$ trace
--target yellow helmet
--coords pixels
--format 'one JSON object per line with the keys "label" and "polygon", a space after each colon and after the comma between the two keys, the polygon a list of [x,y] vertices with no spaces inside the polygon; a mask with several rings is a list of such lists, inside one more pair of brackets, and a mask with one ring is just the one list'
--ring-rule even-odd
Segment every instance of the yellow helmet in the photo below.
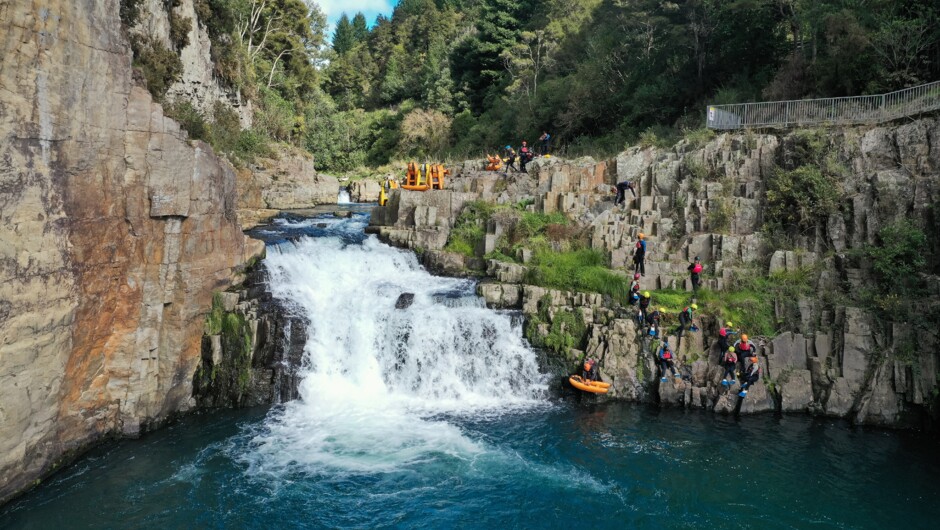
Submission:
{"label": "yellow helmet", "polygon": [[643,294],[643,297],[646,298],[650,298],[651,295],[649,291],[645,291]]}
{"label": "yellow helmet", "polygon": [[666,308],[662,307],[660,307],[659,310],[661,313],[665,313],[666,312]]}
{"label": "yellow helmet", "polygon": [[733,346],[729,346],[728,351],[731,352],[735,351],[735,348]]}
{"label": "yellow helmet", "polygon": [[697,304],[693,303],[690,307],[694,310],[697,310],[698,308]]}
{"label": "yellow helmet", "polygon": [[729,321],[730,322],[726,322],[726,327],[730,328],[733,327],[733,323]]}

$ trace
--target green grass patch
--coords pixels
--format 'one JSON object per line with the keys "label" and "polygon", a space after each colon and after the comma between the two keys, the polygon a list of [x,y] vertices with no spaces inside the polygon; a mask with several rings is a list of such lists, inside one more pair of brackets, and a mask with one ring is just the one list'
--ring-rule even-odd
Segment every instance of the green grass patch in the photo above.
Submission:
{"label": "green grass patch", "polygon": [[541,251],[536,253],[526,277],[526,282],[535,285],[564,290],[594,292],[609,295],[619,300],[624,300],[629,289],[630,279],[609,269],[606,257],[602,252],[590,248],[571,251],[563,252]]}

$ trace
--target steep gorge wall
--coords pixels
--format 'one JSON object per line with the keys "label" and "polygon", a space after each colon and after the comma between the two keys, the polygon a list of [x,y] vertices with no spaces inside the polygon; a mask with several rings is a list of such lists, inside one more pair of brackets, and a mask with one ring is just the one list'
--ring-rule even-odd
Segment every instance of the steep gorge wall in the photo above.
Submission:
{"label": "steep gorge wall", "polygon": [[55,467],[62,457],[110,434],[133,434],[193,405],[192,378],[200,359],[205,314],[214,292],[238,281],[243,262],[264,248],[243,236],[237,220],[234,170],[202,142],[191,142],[146,91],[132,83],[131,54],[118,17],[119,0],[28,0],[0,3],[0,215],[0,502]]}

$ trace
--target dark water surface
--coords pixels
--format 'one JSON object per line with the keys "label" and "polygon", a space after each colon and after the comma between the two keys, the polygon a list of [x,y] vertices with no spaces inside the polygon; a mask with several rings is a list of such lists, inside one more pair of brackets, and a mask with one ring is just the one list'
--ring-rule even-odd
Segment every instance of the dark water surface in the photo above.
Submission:
{"label": "dark water surface", "polygon": [[738,420],[700,412],[658,411],[635,405],[585,405],[562,401],[532,411],[487,418],[443,418],[483,448],[471,457],[442,452],[390,472],[346,473],[323,469],[272,478],[248,473],[242,455],[253,450],[252,437],[263,421],[265,410],[196,415],[138,440],[113,443],[96,451],[0,511],[0,528],[253,528],[378,527],[467,528],[496,527],[563,528],[575,525],[603,528],[719,527],[788,528],[935,528],[940,512],[938,444],[931,436],[854,428],[843,423],[798,416],[755,416]]}

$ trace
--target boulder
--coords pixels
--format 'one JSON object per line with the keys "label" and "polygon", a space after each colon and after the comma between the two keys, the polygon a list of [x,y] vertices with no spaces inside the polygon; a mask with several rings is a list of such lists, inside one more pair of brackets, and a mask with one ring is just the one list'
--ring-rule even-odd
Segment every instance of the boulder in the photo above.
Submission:
{"label": "boulder", "polygon": [[351,201],[359,203],[374,202],[379,201],[382,184],[374,180],[364,179],[354,181],[349,184],[348,189]]}
{"label": "boulder", "polygon": [[784,381],[780,382],[781,408],[782,412],[789,412],[806,411],[813,401],[812,375],[809,370],[802,370],[798,369],[790,372],[787,376]]}
{"label": "boulder", "polygon": [[414,293],[402,293],[398,298],[395,304],[395,309],[407,309],[413,304],[415,296]]}

